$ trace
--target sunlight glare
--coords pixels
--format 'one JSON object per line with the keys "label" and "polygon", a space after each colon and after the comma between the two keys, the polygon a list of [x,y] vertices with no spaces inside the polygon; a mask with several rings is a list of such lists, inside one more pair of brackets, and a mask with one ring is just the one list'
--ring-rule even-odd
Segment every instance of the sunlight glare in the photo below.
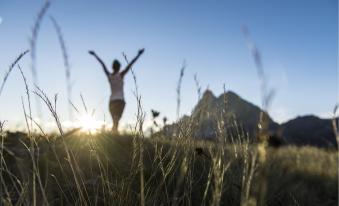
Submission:
{"label": "sunlight glare", "polygon": [[98,129],[100,129],[102,125],[103,124],[99,121],[98,121],[92,116],[88,114],[85,114],[79,118],[79,125],[82,129],[82,131],[87,132],[96,133]]}

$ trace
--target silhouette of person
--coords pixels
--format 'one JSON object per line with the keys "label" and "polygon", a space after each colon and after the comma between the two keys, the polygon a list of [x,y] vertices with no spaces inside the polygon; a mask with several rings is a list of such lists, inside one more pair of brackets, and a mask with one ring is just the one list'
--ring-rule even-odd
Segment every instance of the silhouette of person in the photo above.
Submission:
{"label": "silhouette of person", "polygon": [[113,72],[112,73],[108,71],[106,66],[102,60],[98,57],[96,53],[92,50],[89,51],[89,54],[92,55],[98,60],[102,67],[108,79],[110,85],[111,91],[110,99],[109,104],[109,110],[112,117],[113,123],[112,131],[115,133],[118,133],[118,129],[119,123],[120,120],[126,104],[124,99],[123,84],[124,86],[123,81],[124,77],[131,68],[132,66],[143,53],[145,49],[139,49],[138,53],[134,59],[127,65],[123,71],[119,72],[120,70],[121,65],[119,61],[115,59],[113,62],[112,67]]}

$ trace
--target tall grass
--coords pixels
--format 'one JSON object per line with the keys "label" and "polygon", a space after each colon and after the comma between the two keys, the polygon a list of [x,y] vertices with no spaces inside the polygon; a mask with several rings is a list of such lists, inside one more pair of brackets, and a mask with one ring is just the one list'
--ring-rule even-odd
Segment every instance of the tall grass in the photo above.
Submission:
{"label": "tall grass", "polygon": [[[103,132],[96,135],[76,132],[71,134],[64,133],[64,135],[50,134],[40,137],[36,134],[32,134],[36,146],[34,160],[38,163],[36,171],[20,166],[23,174],[35,174],[37,183],[36,204],[63,205],[140,205],[249,205],[256,202],[260,195],[258,185],[260,181],[260,173],[266,170],[267,189],[265,204],[278,205],[283,202],[290,206],[295,200],[300,205],[315,205],[320,201],[330,205],[336,203],[337,186],[335,182],[337,177],[336,153],[326,151],[314,148],[298,148],[288,147],[280,149],[267,149],[267,158],[263,164],[258,164],[258,155],[255,156],[256,146],[244,143],[240,144],[226,144],[219,142],[195,141],[185,136],[179,139],[142,139],[134,134],[127,136],[113,136],[109,133]],[[18,203],[20,198],[16,198],[16,194],[23,199],[31,197],[31,190],[27,187],[32,179],[22,178],[14,169],[3,167],[4,180],[3,184],[7,186],[9,200],[14,204]],[[11,162],[11,157],[19,155],[15,148],[20,148],[21,142],[14,146],[9,145],[12,140],[4,134],[3,142],[4,146],[12,155],[5,151],[3,163],[12,166],[21,163],[16,160]],[[47,201],[43,198],[38,176],[41,180]],[[20,181],[22,187],[15,190],[16,180]],[[309,190],[311,196],[306,193],[308,187],[315,187],[319,189]],[[201,148],[204,154],[198,154],[195,148]],[[13,183],[8,176],[10,171],[13,175]],[[26,162],[33,162],[29,154]],[[234,147],[237,147],[238,155],[234,154]],[[30,204],[28,200],[20,205]],[[26,138],[21,138],[22,142],[26,142]],[[22,151],[30,151],[28,147]],[[136,146],[132,143],[136,140]]]}

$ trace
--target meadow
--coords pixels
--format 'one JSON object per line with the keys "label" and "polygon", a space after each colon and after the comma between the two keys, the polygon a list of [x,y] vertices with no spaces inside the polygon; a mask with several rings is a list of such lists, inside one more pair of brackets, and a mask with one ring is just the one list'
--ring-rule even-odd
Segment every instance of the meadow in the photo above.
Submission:
{"label": "meadow", "polygon": [[160,138],[150,139],[143,139],[137,136],[129,135],[113,136],[105,131],[94,135],[75,131],[62,135],[35,136],[34,145],[30,146],[31,139],[24,133],[2,133],[2,158],[1,165],[2,205],[338,205],[338,163],[337,151],[331,151],[310,147],[301,148],[290,146],[278,148],[265,148],[265,160],[260,160],[257,146],[245,143],[237,144],[230,144],[185,138],[168,140]]}

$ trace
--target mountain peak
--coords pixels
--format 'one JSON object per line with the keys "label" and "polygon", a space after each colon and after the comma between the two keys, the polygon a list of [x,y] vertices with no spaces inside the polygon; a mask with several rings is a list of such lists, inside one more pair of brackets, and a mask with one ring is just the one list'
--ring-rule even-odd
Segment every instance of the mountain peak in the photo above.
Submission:
{"label": "mountain peak", "polygon": [[206,89],[203,94],[202,99],[207,99],[205,98],[210,99],[215,99],[216,97],[210,89]]}
{"label": "mountain peak", "polygon": [[217,98],[220,99],[225,99],[223,98],[232,99],[240,99],[241,97],[237,94],[234,92],[229,90],[229,91],[223,93]]}
{"label": "mountain peak", "polygon": [[199,101],[195,107],[193,111],[194,114],[198,113],[199,114],[203,111],[208,111],[215,107],[215,104],[217,100],[217,98],[210,89],[206,89],[203,94],[201,99]]}
{"label": "mountain peak", "polygon": [[230,90],[226,92],[225,95],[230,96],[240,97],[236,94],[236,93]]}

